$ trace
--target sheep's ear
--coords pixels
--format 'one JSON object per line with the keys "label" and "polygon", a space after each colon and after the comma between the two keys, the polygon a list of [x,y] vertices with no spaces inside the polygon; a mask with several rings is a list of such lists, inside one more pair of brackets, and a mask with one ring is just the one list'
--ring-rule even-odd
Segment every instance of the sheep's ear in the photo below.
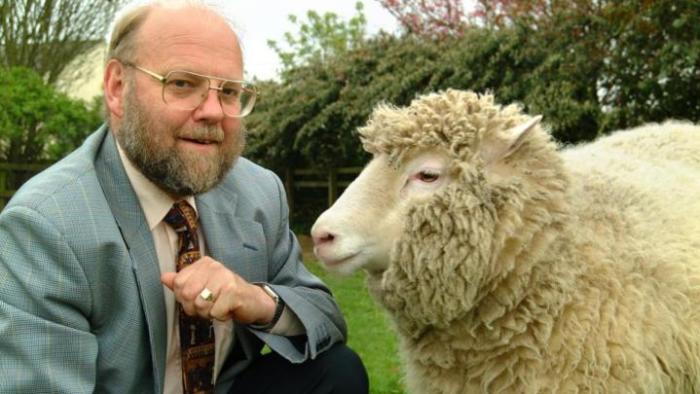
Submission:
{"label": "sheep's ear", "polygon": [[494,164],[508,157],[519,149],[526,137],[535,127],[541,120],[543,116],[539,115],[530,119],[526,122],[516,126],[510,129],[504,133],[505,138],[499,140],[491,139],[487,139],[482,146],[481,151],[481,155],[484,162],[487,166]]}

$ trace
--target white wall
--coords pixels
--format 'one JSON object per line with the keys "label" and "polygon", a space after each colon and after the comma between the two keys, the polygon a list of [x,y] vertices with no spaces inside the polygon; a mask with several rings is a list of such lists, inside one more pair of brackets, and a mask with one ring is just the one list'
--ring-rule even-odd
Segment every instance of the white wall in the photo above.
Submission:
{"label": "white wall", "polygon": [[59,77],[57,85],[60,90],[73,98],[81,99],[87,101],[91,101],[94,97],[102,95],[102,84],[104,61],[106,53],[106,43],[101,42],[89,51],[73,60]]}

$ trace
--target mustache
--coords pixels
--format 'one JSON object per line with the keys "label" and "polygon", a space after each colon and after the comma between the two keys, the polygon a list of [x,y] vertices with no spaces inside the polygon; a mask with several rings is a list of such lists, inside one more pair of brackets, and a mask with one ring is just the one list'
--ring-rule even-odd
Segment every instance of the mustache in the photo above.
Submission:
{"label": "mustache", "polygon": [[213,126],[202,126],[186,130],[184,130],[178,133],[178,138],[181,138],[193,140],[203,140],[220,143],[224,140],[224,134],[223,130],[217,127]]}

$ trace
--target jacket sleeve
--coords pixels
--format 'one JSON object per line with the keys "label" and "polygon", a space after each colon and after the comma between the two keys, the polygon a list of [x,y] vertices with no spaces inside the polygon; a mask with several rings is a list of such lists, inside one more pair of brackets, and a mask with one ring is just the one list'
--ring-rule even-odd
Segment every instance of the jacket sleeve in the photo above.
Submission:
{"label": "jacket sleeve", "polygon": [[280,180],[274,173],[267,171],[272,176],[276,194],[277,208],[276,206],[277,218],[271,222],[277,222],[271,245],[269,260],[270,260],[269,284],[285,303],[287,307],[299,318],[306,331],[305,344],[293,346],[289,338],[256,330],[252,332],[265,342],[275,351],[292,362],[302,362],[317,355],[339,341],[346,341],[346,324],[335,301],[326,285],[318,278],[309,272],[301,261],[301,251],[298,241],[289,227],[288,208],[285,193]]}
{"label": "jacket sleeve", "polygon": [[0,215],[0,392],[24,393],[51,392],[90,393],[94,391],[98,348],[96,337],[91,333],[88,318],[91,311],[91,291],[84,273],[74,253],[54,225],[38,212],[27,207],[15,205],[7,208]]}

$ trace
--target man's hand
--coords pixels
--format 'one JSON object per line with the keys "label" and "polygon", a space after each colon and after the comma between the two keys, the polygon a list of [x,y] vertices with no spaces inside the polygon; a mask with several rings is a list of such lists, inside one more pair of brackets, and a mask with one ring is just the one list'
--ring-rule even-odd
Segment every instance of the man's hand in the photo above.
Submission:
{"label": "man's hand", "polygon": [[[275,302],[261,287],[251,284],[217,261],[209,257],[205,256],[178,272],[170,272],[161,274],[161,282],[174,292],[175,297],[187,314],[195,316],[223,321],[231,319],[237,322],[245,324],[266,324],[272,320],[275,309]],[[207,287],[213,294],[214,298],[210,302],[204,299],[199,295]]]}

